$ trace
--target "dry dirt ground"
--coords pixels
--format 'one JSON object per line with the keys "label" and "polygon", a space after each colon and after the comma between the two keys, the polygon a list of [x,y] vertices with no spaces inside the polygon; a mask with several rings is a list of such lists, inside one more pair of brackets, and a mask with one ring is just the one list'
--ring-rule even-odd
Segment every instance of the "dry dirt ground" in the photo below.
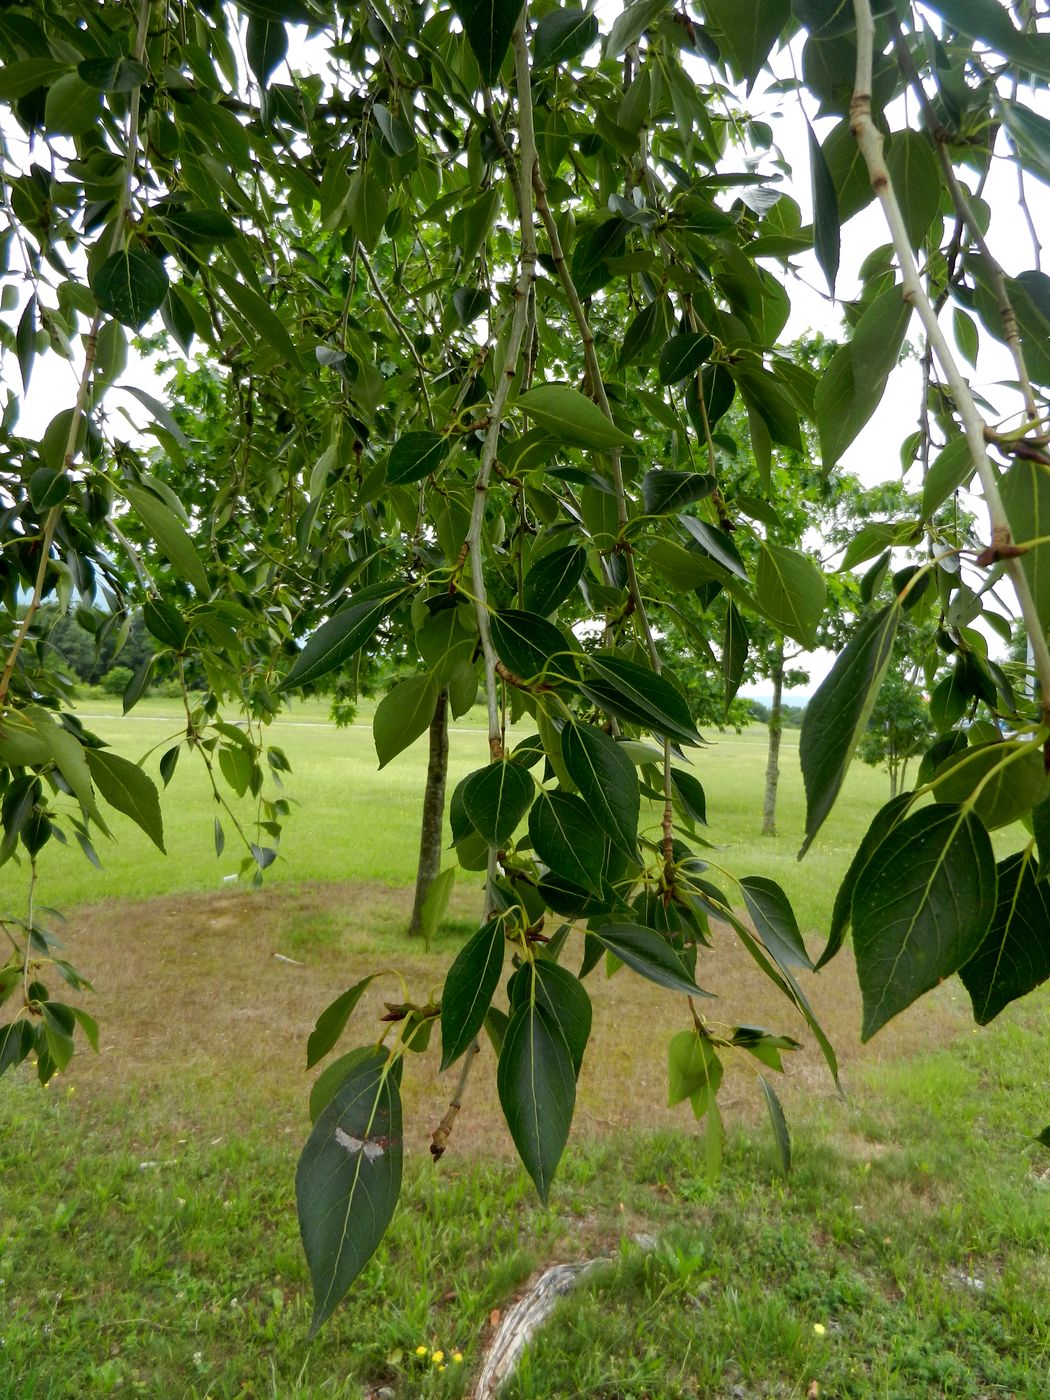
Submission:
{"label": "dry dirt ground", "polygon": [[[230,1135],[263,1116],[274,1131],[302,1136],[307,1127],[306,1039],[319,1012],[339,993],[365,975],[398,965],[414,1000],[427,999],[464,937],[445,937],[432,952],[390,937],[407,923],[410,893],[379,885],[339,884],[178,896],[136,904],[109,902],[75,912],[63,932],[69,958],[97,989],[84,1003],[101,1022],[100,1056],[78,1053],[66,1078],[84,1096],[126,1094],[139,1123],[148,1125],[154,1107],[158,1129]],[[666,1046],[669,1035],[690,1025],[685,999],[652,986],[625,968],[607,980],[600,965],[587,979],[594,1006],[594,1027],[580,1083],[574,1133],[592,1134],[632,1127],[690,1127],[688,1107],[666,1108]],[[968,1003],[955,982],[900,1016],[868,1047],[859,1046],[860,1000],[848,949],[818,976],[803,976],[803,986],[839,1054],[845,1088],[863,1061],[907,1056],[944,1043],[968,1023]],[[779,1087],[787,1109],[806,1097],[834,1098],[834,1087],[809,1028],[762,975],[730,930],[723,928],[698,969],[698,981],[720,995],[701,1007],[710,1021],[756,1024],[795,1036],[805,1048],[790,1057]],[[513,1150],[496,1100],[491,1047],[485,1043],[449,1150],[503,1154]],[[421,1149],[444,1112],[456,1073],[438,1076],[438,1035],[425,1055],[411,1057],[404,1078],[406,1146]],[[401,1000],[397,978],[379,977],[355,1012],[340,1049],[368,1043],[378,1035],[382,1000]],[[728,1122],[761,1112],[749,1056],[746,1064],[730,1067],[720,1099]],[[385,951],[375,952],[375,930],[385,931]],[[469,918],[465,891],[457,913]]]}

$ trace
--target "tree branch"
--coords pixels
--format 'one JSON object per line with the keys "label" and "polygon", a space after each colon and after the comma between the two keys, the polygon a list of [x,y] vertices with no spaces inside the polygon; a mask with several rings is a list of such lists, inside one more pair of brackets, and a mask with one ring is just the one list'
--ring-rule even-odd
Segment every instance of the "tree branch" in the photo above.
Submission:
{"label": "tree branch", "polygon": [[[479,633],[484,661],[490,759],[501,758],[503,749],[496,678],[497,657],[492,641],[482,551],[482,538],[487,494],[499,447],[499,438],[507,400],[514,380],[528,316],[529,297],[535,277],[537,247],[530,215],[531,205],[524,176],[518,176],[521,235],[520,271],[514,290],[514,309],[502,369],[493,395],[477,478],[470,522],[466,538]],[[532,114],[530,78],[523,12],[515,28],[513,41],[518,93],[522,169],[527,170],[535,159],[535,138]]]}
{"label": "tree branch", "polygon": [[[871,118],[874,23],[869,0],[853,0],[856,20],[857,61],[854,90],[850,110],[850,126],[869,173],[871,184],[882,206],[901,269],[903,298],[917,311],[960,416],[989,516],[992,549],[996,553],[1010,545],[1010,529],[999,487],[997,474],[985,451],[985,425],[969,387],[961,373],[939,323],[937,315],[923,287],[902,214],[882,153],[883,138]],[[1050,723],[1050,649],[1031,589],[1017,557],[1005,561],[1028,633],[1041,689],[1044,720]]]}

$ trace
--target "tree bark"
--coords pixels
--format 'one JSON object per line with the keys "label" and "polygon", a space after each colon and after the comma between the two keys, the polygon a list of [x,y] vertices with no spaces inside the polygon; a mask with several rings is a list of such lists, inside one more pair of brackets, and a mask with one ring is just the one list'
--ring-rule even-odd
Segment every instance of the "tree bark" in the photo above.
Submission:
{"label": "tree bark", "polygon": [[429,756],[422,818],[418,864],[413,908],[408,931],[410,937],[422,934],[422,908],[431,885],[440,870],[442,853],[448,754],[448,697],[446,689],[439,693],[429,731]]}
{"label": "tree bark", "polygon": [[768,725],[768,742],[762,832],[763,836],[776,836],[776,808],[779,779],[779,755],[782,731],[782,696],[784,669],[784,644],[781,638],[777,645],[771,677],[773,684],[773,692]]}

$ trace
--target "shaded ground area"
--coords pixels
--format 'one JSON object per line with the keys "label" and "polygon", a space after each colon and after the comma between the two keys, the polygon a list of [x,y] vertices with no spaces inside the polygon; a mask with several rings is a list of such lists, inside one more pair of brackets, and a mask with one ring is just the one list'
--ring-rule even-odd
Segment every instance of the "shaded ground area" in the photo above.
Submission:
{"label": "shaded ground area", "polygon": [[[147,1113],[152,1090],[162,1087],[166,1114],[183,1103],[187,1129],[233,1132],[248,1126],[262,1104],[278,1129],[301,1133],[306,1120],[305,1044],[317,1015],[341,991],[369,973],[399,967],[413,999],[423,1002],[439,982],[468,931],[475,890],[459,891],[450,929],[429,953],[402,936],[409,912],[409,892],[372,884],[328,884],[171,897],[135,904],[110,902],[76,912],[66,929],[70,957],[99,990],[87,1003],[102,1025],[101,1055],[79,1054],[69,1072],[83,1094],[110,1093],[121,1083]],[[626,969],[607,979],[600,966],[586,980],[594,1006],[594,1026],[580,1085],[574,1133],[691,1125],[688,1108],[666,1109],[667,1037],[690,1024],[684,999],[653,986]],[[761,973],[730,929],[721,929],[698,969],[698,981],[719,996],[700,1008],[712,1022],[757,1024],[795,1036],[805,1048],[785,1058],[787,1073],[777,1083],[788,1110],[802,1098],[834,1099],[833,1082],[808,1026]],[[942,1044],[968,1022],[968,1002],[954,981],[896,1020],[868,1048],[858,1045],[859,995],[848,949],[818,976],[803,976],[803,986],[839,1055],[845,1088],[858,1062],[901,1058]],[[491,1049],[486,1042],[452,1144],[462,1154],[512,1152],[496,1098]],[[438,1076],[437,1034],[430,1049],[405,1067],[406,1138],[409,1148],[422,1147],[444,1111],[455,1075]],[[402,1000],[396,976],[378,978],[355,1013],[341,1046],[346,1050],[377,1037],[383,1000]],[[753,1060],[740,1052],[740,1064],[729,1064],[721,1101],[729,1117],[760,1112]],[[225,1079],[232,1062],[239,1080],[219,1123],[194,1118],[215,1111],[214,1082]],[[196,1096],[195,1084],[213,1091]]]}

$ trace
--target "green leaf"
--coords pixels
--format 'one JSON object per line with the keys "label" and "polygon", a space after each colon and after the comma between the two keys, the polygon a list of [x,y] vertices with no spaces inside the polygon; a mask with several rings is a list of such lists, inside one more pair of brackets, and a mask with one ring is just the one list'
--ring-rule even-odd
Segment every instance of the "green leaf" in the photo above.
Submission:
{"label": "green leaf", "polygon": [[635,363],[651,363],[649,352],[659,338],[664,334],[672,314],[666,296],[651,302],[640,311],[627,326],[617,361],[617,367],[621,369]]}
{"label": "green leaf", "polygon": [[779,1099],[772,1085],[761,1073],[758,1077],[765,1098],[777,1147],[783,1173],[786,1179],[790,1172],[791,1162],[791,1141],[786,1119]]}
{"label": "green leaf", "polygon": [[679,520],[700,547],[702,551],[723,568],[746,583],[749,579],[743,562],[730,535],[705,521],[689,515],[681,515]]}
{"label": "green leaf", "polygon": [[410,484],[419,481],[437,469],[445,459],[448,448],[447,439],[437,432],[423,430],[408,432],[399,438],[392,449],[388,461],[387,480],[390,485]]}
{"label": "green leaf", "polygon": [[727,599],[721,661],[724,684],[724,710],[726,715],[742,681],[749,653],[749,637],[741,615],[731,599]]}
{"label": "green leaf", "polygon": [[688,703],[680,691],[661,675],[651,669],[610,653],[592,653],[586,659],[587,679],[580,687],[582,692],[615,717],[647,727],[661,737],[672,738],[692,746],[703,742],[693,723]]}
{"label": "green leaf", "polygon": [[899,287],[892,287],[877,296],[862,314],[849,345],[837,350],[817,384],[814,407],[820,439],[822,461],[825,471],[830,470],[864,427],[882,400],[888,375],[896,366],[911,312],[910,305],[904,301]]}
{"label": "green leaf", "polygon": [[[546,958],[537,958],[532,968],[537,1003],[561,1031],[572,1060],[574,1074],[578,1079],[592,1024],[592,1011],[590,999],[581,981],[567,969]],[[523,969],[519,975],[528,976],[528,969]]]}
{"label": "green leaf", "polygon": [[1016,821],[1047,797],[1048,782],[1042,745],[1029,739],[973,744],[948,756],[935,772],[933,794],[936,801],[948,803],[969,803],[985,827],[991,831]]}
{"label": "green leaf", "polygon": [[679,333],[667,340],[660,353],[658,371],[660,383],[666,385],[679,383],[695,373],[708,358],[713,348],[713,338],[705,333]]}
{"label": "green leaf", "polygon": [[240,314],[260,336],[277,352],[281,359],[293,366],[298,365],[299,357],[294,344],[283,322],[262,296],[215,262],[211,266],[211,273]]}
{"label": "green leaf", "polygon": [[396,1076],[387,1052],[379,1048],[360,1058],[318,1118],[301,1155],[296,1174],[296,1195],[299,1224],[312,1282],[314,1307],[309,1336],[313,1337],[344,1296],[377,1247],[390,1222],[400,1190],[403,1160],[401,1105]]}
{"label": "green leaf", "polygon": [[310,684],[342,666],[374,636],[381,623],[400,599],[400,589],[382,596],[369,596],[356,602],[352,600],[343,608],[319,627],[309,639],[288,673],[278,684],[279,691]]}
{"label": "green leaf", "polygon": [[612,423],[592,401],[567,385],[549,383],[537,386],[519,397],[516,404],[538,424],[561,442],[571,445],[603,451],[614,451],[630,444],[631,438]]}
{"label": "green leaf", "polygon": [[496,917],[480,928],[460,951],[446,975],[441,1004],[442,1072],[465,1052],[482,1028],[502,971],[505,949],[504,919]]}
{"label": "green leaf", "polygon": [[692,821],[707,825],[705,792],[700,782],[693,775],[679,769],[671,768],[671,778],[674,791],[687,814]]}
{"label": "green leaf", "polygon": [[970,38],[980,40],[1005,56],[1024,71],[1050,78],[1050,35],[1022,33],[1012,23],[1009,12],[998,0],[930,0],[930,7],[944,18],[951,27]]}
{"label": "green leaf", "polygon": [[412,743],[428,729],[434,714],[439,688],[433,674],[427,673],[410,677],[394,685],[380,701],[373,718],[373,736],[380,769]]}
{"label": "green leaf", "polygon": [[311,1068],[327,1055],[339,1040],[353,1012],[365,991],[374,979],[375,973],[364,978],[339,996],[320,1014],[310,1035],[307,1046],[307,1069]]}
{"label": "green leaf", "polygon": [[921,516],[924,521],[929,521],[942,504],[958,489],[967,485],[975,472],[969,442],[964,435],[955,438],[938,454],[929,471],[923,484]]}
{"label": "green leaf", "polygon": [[0,102],[11,104],[36,89],[49,86],[52,82],[68,71],[69,65],[48,57],[37,57],[6,63],[0,70]]}
{"label": "green leaf", "polygon": [[663,17],[667,10],[666,0],[635,0],[617,15],[605,40],[604,54],[606,58],[616,58],[635,42],[649,26]]}
{"label": "green leaf", "polygon": [[685,506],[711,494],[717,486],[717,479],[714,475],[658,469],[652,469],[645,474],[642,481],[642,498],[644,511],[648,515],[672,514],[682,510]]}
{"label": "green leaf", "polygon": [[350,227],[367,252],[373,252],[382,234],[388,211],[388,199],[387,190],[382,180],[367,166],[359,166],[350,177],[346,208]]}
{"label": "green leaf", "polygon": [[77,73],[84,82],[99,89],[115,92],[130,92],[147,81],[150,72],[144,64],[124,56],[87,59],[78,64]]}
{"label": "green leaf", "polygon": [[372,1046],[357,1049],[338,1057],[325,1068],[311,1086],[309,1098],[309,1115],[311,1124],[315,1123],[320,1115],[331,1101],[354,1067],[373,1053]]}
{"label": "green leaf", "polygon": [[36,354],[37,322],[36,312],[37,308],[37,300],[35,294],[30,296],[20,317],[16,333],[16,350],[24,393],[28,390],[33,364]]}
{"label": "green leaf", "polygon": [[794,965],[813,970],[813,964],[807,951],[790,902],[782,888],[773,880],[759,876],[749,876],[740,880],[740,886],[748,912],[763,943],[779,965]]}
{"label": "green leaf", "polygon": [[693,996],[709,997],[713,995],[698,986],[688,972],[680,957],[664,936],[649,928],[629,923],[611,923],[589,931],[606,949],[643,977],[667,989]]}
{"label": "green leaf", "polygon": [[695,1115],[700,1118],[717,1095],[724,1073],[723,1066],[711,1041],[694,1030],[686,1030],[673,1035],[668,1044],[668,1106],[673,1107],[688,1098],[692,1101]]}
{"label": "green leaf", "polygon": [[[1050,535],[1050,474],[1038,464],[1023,460],[1014,460],[1000,486],[1003,504],[1009,522],[1012,539],[1018,544]],[[1037,611],[1045,629],[1050,626],[1050,545],[1043,543],[1031,548],[1021,557],[1021,565],[1034,599]]]}
{"label": "green leaf", "polygon": [[522,598],[523,609],[546,617],[555,612],[560,605],[570,597],[578,585],[586,566],[587,552],[581,545],[572,545],[555,550],[543,555],[532,564],[524,578]]}
{"label": "green leaf", "polygon": [[974,318],[957,306],[953,311],[952,319],[953,331],[957,343],[962,353],[971,366],[976,368],[979,351],[979,332]]}
{"label": "green leaf", "polygon": [[149,490],[128,484],[120,488],[162,552],[181,576],[190,583],[202,598],[210,593],[209,581],[195,544],[172,510]]}
{"label": "green leaf", "polygon": [[511,609],[502,609],[491,617],[492,640],[498,656],[513,674],[526,683],[542,679],[549,683],[561,677],[574,677],[579,673],[568,640],[556,626],[537,614]]}
{"label": "green leaf", "polygon": [[834,297],[835,285],[840,259],[840,221],[836,189],[823,150],[807,117],[806,124],[808,133],[814,220],[814,244],[817,261],[825,275],[831,296]]}
{"label": "green leaf", "polygon": [[591,725],[569,722],[561,732],[562,755],[567,771],[595,820],[616,847],[631,859],[636,859],[637,829],[640,811],[640,793],[634,765],[610,736]]}
{"label": "green leaf", "polygon": [[513,1013],[504,1036],[497,1072],[497,1089],[506,1120],[519,1155],[534,1182],[541,1200],[545,1203],[568,1136],[575,1102],[575,1076],[572,1054],[556,1021],[541,1005],[529,998]]}
{"label": "green leaf", "polygon": [[134,329],[139,330],[160,307],[168,293],[169,280],[163,264],[156,256],[138,251],[118,251],[104,261],[90,280],[90,287],[99,309]]}
{"label": "green leaf", "polygon": [[929,136],[922,132],[908,129],[892,134],[886,158],[887,169],[902,212],[912,249],[918,249],[938,212],[940,205],[941,177],[940,170]]}
{"label": "green leaf", "polygon": [[960,969],[960,977],[971,998],[975,1020],[982,1025],[989,1023],[1010,1002],[1029,993],[1050,978],[1050,940],[1047,936],[1050,914],[1045,893],[1047,886],[1037,883],[1031,851],[1026,850],[1007,857],[997,865],[998,898],[991,926],[974,954]]}
{"label": "green leaf", "polygon": [[537,71],[579,57],[596,41],[598,34],[598,24],[596,16],[575,8],[553,10],[538,21],[533,39],[533,69]]}
{"label": "green leaf", "polygon": [[273,72],[286,58],[288,51],[288,35],[283,23],[255,18],[249,18],[247,26],[245,49],[249,67],[264,88],[267,84]]}
{"label": "green leaf", "polygon": [[514,28],[522,8],[522,0],[457,0],[453,7],[460,20],[478,64],[483,86],[496,85],[503,60],[509,48]]}
{"label": "green leaf", "polygon": [[889,1020],[968,961],[986,937],[996,911],[996,867],[989,836],[977,818],[962,808],[937,804],[912,813],[891,831],[874,853],[857,880],[852,903],[855,954],[864,1007],[862,1037],[866,1042]]}
{"label": "green leaf", "polygon": [[761,545],[756,584],[756,600],[759,608],[772,623],[811,651],[817,644],[818,629],[827,603],[827,589],[822,571],[807,555],[764,540]]}
{"label": "green leaf", "polygon": [[737,75],[751,86],[782,31],[791,18],[790,0],[753,0],[748,4],[742,4],[737,0],[704,0],[704,14],[721,52]]}
{"label": "green leaf", "polygon": [[165,211],[162,221],[162,227],[180,243],[208,246],[231,240],[237,236],[237,228],[227,215],[217,210],[173,208]]}
{"label": "green leaf", "polygon": [[27,1020],[21,1018],[0,1027],[0,1076],[9,1068],[19,1064],[26,1059],[33,1049],[34,1039],[32,1027]]}
{"label": "green leaf", "polygon": [[44,515],[54,506],[62,502],[69,495],[71,484],[69,476],[63,471],[41,466],[31,475],[29,486],[30,502],[34,510],[39,514]]}
{"label": "green leaf", "polygon": [[498,759],[470,776],[463,789],[463,803],[469,820],[490,845],[499,849],[506,845],[531,806],[536,790],[534,780],[525,768],[509,759]]}
{"label": "green leaf", "polygon": [[455,884],[457,870],[456,866],[452,865],[439,872],[433,879],[425,896],[420,910],[419,929],[427,951],[436,936],[440,925],[445,916],[451,894]]}
{"label": "green leaf", "polygon": [[804,855],[833,806],[886,674],[900,616],[900,605],[895,602],[862,623],[805,710],[799,749],[807,801],[806,834],[799,856]]}
{"label": "green leaf", "polygon": [[[21,715],[36,732],[71,789],[86,816],[90,817],[106,835],[110,834],[95,801],[85,746],[63,726],[55,722],[50,712],[36,705],[24,707]],[[9,728],[14,717],[11,713],[5,719],[5,727]]]}
{"label": "green leaf", "polygon": [[68,135],[83,135],[90,131],[101,116],[101,98],[97,88],[84,82],[77,73],[66,73],[49,87],[45,102],[44,123],[49,136]]}
{"label": "green leaf", "polygon": [[165,852],[162,817],[157,787],[141,767],[107,749],[85,748],[84,755],[95,786],[105,801],[119,811],[132,818],[161,851]]}
{"label": "green leaf", "polygon": [[529,835],[537,855],[553,873],[597,895],[602,891],[602,877],[605,861],[605,841],[600,831],[595,828],[590,811],[585,803],[577,796],[559,791],[550,792],[541,790],[529,813]]}
{"label": "green leaf", "polygon": [[836,895],[827,943],[816,965],[816,971],[822,969],[840,950],[850,923],[853,893],[860,874],[875,851],[904,814],[915,795],[910,791],[897,794],[876,813],[850,864]]}
{"label": "green leaf", "polygon": [[1000,108],[1005,124],[1013,139],[1023,165],[1045,182],[1050,183],[1050,121],[1027,107],[1001,97]]}

